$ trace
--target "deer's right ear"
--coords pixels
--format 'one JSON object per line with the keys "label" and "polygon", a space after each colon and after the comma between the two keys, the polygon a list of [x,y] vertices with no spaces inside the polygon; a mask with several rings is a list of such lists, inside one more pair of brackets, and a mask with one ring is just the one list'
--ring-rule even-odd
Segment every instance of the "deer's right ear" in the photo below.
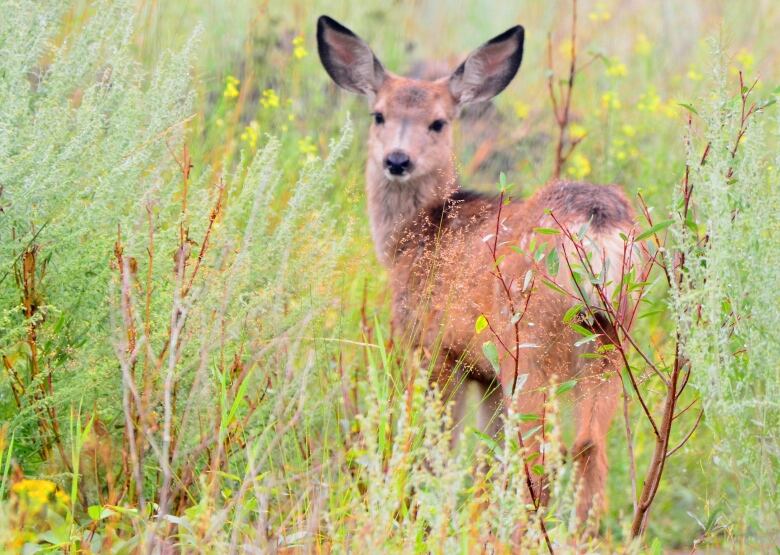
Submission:
{"label": "deer's right ear", "polygon": [[322,64],[334,82],[343,88],[352,92],[371,96],[375,94],[386,78],[386,71],[382,65],[365,42],[353,32],[330,17],[323,15],[318,19],[317,28],[317,40],[319,56]]}

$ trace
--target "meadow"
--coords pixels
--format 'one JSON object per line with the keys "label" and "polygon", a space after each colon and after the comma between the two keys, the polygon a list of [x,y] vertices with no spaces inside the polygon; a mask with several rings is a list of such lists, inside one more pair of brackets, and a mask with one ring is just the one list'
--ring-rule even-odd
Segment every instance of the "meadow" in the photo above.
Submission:
{"label": "meadow", "polygon": [[[12,553],[264,553],[268,552],[563,553],[774,553],[780,542],[780,143],[779,5],[772,0],[453,1],[185,0],[0,0],[0,480],[0,551]],[[641,295],[623,372],[623,398],[609,435],[608,507],[593,533],[584,533],[573,517],[578,485],[561,447],[571,443],[571,383],[553,386],[538,433],[544,434],[546,461],[528,460],[516,436],[525,414],[510,414],[500,439],[477,433],[472,410],[456,450],[451,449],[452,417],[444,400],[427,386],[427,358],[392,333],[387,275],[373,253],[363,191],[369,107],[331,82],[317,58],[316,20],[330,14],[367,39],[389,70],[402,74],[455,68],[469,51],[516,23],[526,28],[525,54],[518,76],[485,112],[464,118],[455,131],[461,183],[469,188],[524,199],[553,177],[623,185],[638,213],[636,242],[653,258],[646,275],[623,284]],[[525,487],[529,470],[547,478],[552,495],[547,507],[527,502]],[[668,441],[658,460],[658,428],[668,420]],[[657,483],[640,518],[647,483]],[[477,335],[490,342],[483,325],[475,321]]]}

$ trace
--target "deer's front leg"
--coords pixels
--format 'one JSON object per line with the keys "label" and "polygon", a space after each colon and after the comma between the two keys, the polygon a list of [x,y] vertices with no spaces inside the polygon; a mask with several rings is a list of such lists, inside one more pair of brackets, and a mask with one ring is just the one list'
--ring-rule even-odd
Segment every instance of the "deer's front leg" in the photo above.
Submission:
{"label": "deer's front leg", "polygon": [[[517,441],[522,443],[525,449],[523,455],[533,462],[529,463],[529,468],[541,458],[541,433],[537,428],[543,424],[546,393],[549,383],[545,373],[541,370],[543,362],[532,356],[526,356],[521,352],[521,358],[517,365],[510,356],[502,363],[501,374],[501,382],[506,403],[513,403],[513,409],[516,414],[528,415],[519,424]],[[544,478],[531,471],[527,477],[530,481],[532,490],[526,492],[527,500],[537,505],[544,505],[549,497],[549,493]],[[512,390],[515,383],[515,369],[518,373],[518,377],[514,400],[512,402]],[[531,420],[530,415],[534,415],[536,419]]]}

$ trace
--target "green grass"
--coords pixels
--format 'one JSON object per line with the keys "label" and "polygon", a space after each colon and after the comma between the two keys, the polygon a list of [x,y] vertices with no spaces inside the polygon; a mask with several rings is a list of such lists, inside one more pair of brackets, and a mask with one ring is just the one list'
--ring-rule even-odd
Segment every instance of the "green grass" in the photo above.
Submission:
{"label": "green grass", "polygon": [[[495,152],[477,169],[469,164],[482,139],[471,129],[455,130],[463,185],[489,191],[505,171],[516,197],[527,197],[550,178],[556,128],[547,91],[547,37],[550,33],[557,77],[565,72],[570,3],[426,2],[231,2],[230,10],[213,0],[70,3],[0,0],[0,67],[0,419],[0,544],[7,550],[130,552],[176,545],[185,551],[223,553],[249,544],[265,550],[473,552],[487,540],[500,552],[516,541],[531,552],[543,549],[537,524],[522,505],[518,446],[468,433],[459,454],[449,452],[447,411],[427,388],[421,354],[391,340],[387,275],[374,258],[364,206],[363,173],[369,107],[331,85],[317,58],[313,27],[321,12],[337,18],[367,39],[389,69],[402,74],[419,61],[448,60],[453,67],[465,53],[514,23],[526,26],[525,56],[518,77],[496,101],[499,133]],[[702,547],[741,552],[766,551],[778,539],[778,369],[776,261],[780,118],[776,106],[766,105],[738,149],[733,184],[723,182],[738,116],[738,73],[759,80],[752,97],[762,106],[776,98],[778,46],[773,39],[780,12],[772,3],[579,2],[579,72],[574,91],[571,133],[584,137],[563,171],[568,177],[623,185],[634,199],[640,191],[658,221],[673,215],[686,163],[695,169],[705,143],[715,144],[709,163],[693,173],[698,231],[712,235],[711,251],[696,248],[681,221],[672,225],[667,244],[695,260],[691,289],[670,293],[657,276],[635,333],[648,352],[669,357],[678,328],[695,369],[683,406],[696,398],[706,410],[703,425],[668,463],[644,539],[631,544],[628,534],[632,508],[626,439],[620,414],[610,430],[609,508],[597,539],[580,538],[569,527],[575,485],[564,461],[550,462],[556,475],[548,525],[560,552],[662,552]],[[652,433],[634,399],[628,406],[640,479],[653,451]],[[555,446],[570,439],[569,399],[564,393],[551,406]],[[662,391],[648,378],[641,389],[653,408],[661,405]],[[705,325],[677,319],[689,307],[708,309]],[[673,438],[681,438],[696,419],[693,409],[681,418]],[[481,456],[487,459],[500,479],[473,471]],[[515,524],[530,519],[521,538],[512,535]],[[741,323],[729,334],[732,303]],[[160,503],[171,513],[158,518]]]}

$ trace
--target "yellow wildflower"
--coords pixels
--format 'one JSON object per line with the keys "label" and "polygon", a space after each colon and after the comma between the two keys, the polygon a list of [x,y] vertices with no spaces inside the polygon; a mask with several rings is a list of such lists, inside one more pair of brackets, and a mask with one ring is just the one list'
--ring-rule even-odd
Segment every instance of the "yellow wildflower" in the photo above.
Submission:
{"label": "yellow wildflower", "polygon": [[269,88],[264,90],[261,95],[260,104],[265,108],[278,108],[280,105],[280,100],[277,94],[273,89]]}
{"label": "yellow wildflower", "polygon": [[581,124],[574,123],[569,126],[569,135],[572,140],[576,140],[581,139],[586,136],[587,130]]}
{"label": "yellow wildflower", "polygon": [[616,93],[612,91],[607,91],[602,95],[601,102],[602,108],[606,110],[619,110],[622,106],[622,105]]}
{"label": "yellow wildflower", "polygon": [[247,143],[250,148],[254,150],[257,146],[258,139],[259,135],[259,125],[256,120],[252,120],[249,125],[245,128],[240,137],[242,141]]}
{"label": "yellow wildflower", "polygon": [[298,140],[298,148],[300,153],[306,156],[307,160],[311,160],[315,157],[318,152],[318,148],[317,147],[312,140],[311,136],[307,136],[302,139]]}
{"label": "yellow wildflower", "polygon": [[634,47],[636,53],[641,56],[647,56],[652,53],[653,46],[646,35],[641,32],[637,37]]}
{"label": "yellow wildflower", "polygon": [[11,492],[28,502],[34,508],[39,508],[43,505],[60,503],[64,505],[69,502],[69,496],[58,489],[56,484],[48,480],[32,479],[24,479],[14,484],[11,488]]}
{"label": "yellow wildflower", "polygon": [[515,114],[519,119],[523,119],[527,118],[530,113],[530,106],[524,102],[519,100],[514,103],[514,108]]}
{"label": "yellow wildflower", "polygon": [[588,15],[589,19],[594,22],[603,21],[607,21],[611,19],[611,14],[609,11],[605,2],[597,2],[595,7],[596,9]]}
{"label": "yellow wildflower", "polygon": [[703,76],[700,72],[697,71],[695,67],[691,66],[689,66],[689,68],[687,72],[687,78],[692,81],[698,81],[702,80]]}
{"label": "yellow wildflower", "polygon": [[606,71],[607,75],[617,77],[622,77],[627,75],[627,69],[626,65],[620,62],[611,64]]}
{"label": "yellow wildflower", "polygon": [[647,92],[648,93],[643,93],[640,97],[637,103],[637,108],[641,111],[654,112],[658,111],[658,110],[661,105],[661,100],[657,93],[652,89]]}
{"label": "yellow wildflower", "polygon": [[293,48],[293,54],[296,59],[301,59],[307,56],[308,53],[304,46],[304,37],[300,35],[294,38],[292,42]]}
{"label": "yellow wildflower", "polygon": [[632,126],[628,124],[624,124],[621,129],[624,135],[631,138],[635,136],[636,134],[636,129]]}
{"label": "yellow wildflower", "polygon": [[755,61],[754,55],[745,49],[741,49],[735,57],[737,61],[742,67],[745,71],[749,71],[753,68]]}
{"label": "yellow wildflower", "polygon": [[567,169],[567,173],[577,179],[582,179],[591,173],[591,166],[588,158],[580,153],[575,153],[571,159],[571,163]]}
{"label": "yellow wildflower", "polygon": [[679,105],[674,99],[669,99],[660,106],[662,113],[669,118],[673,118],[678,116],[679,112]]}
{"label": "yellow wildflower", "polygon": [[565,57],[569,57],[571,55],[572,43],[571,39],[564,39],[560,44],[558,50],[560,55]]}
{"label": "yellow wildflower", "polygon": [[238,86],[240,82],[235,76],[229,75],[226,80],[225,88],[223,94],[224,97],[230,99],[235,98],[239,96],[239,91]]}

